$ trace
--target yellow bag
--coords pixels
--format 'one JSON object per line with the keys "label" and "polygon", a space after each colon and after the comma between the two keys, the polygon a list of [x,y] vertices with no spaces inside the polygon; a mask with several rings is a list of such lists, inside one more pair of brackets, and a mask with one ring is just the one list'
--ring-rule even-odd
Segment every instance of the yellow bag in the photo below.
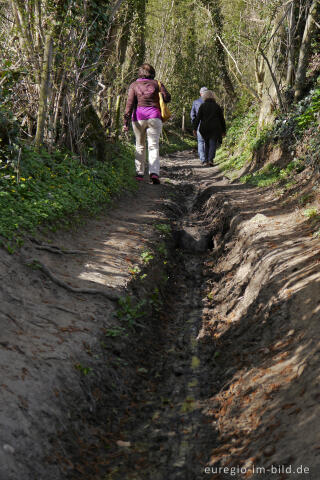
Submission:
{"label": "yellow bag", "polygon": [[163,96],[161,92],[161,84],[158,80],[159,90],[159,101],[161,113],[161,117],[163,122],[165,122],[171,117],[171,113],[167,105],[164,101]]}

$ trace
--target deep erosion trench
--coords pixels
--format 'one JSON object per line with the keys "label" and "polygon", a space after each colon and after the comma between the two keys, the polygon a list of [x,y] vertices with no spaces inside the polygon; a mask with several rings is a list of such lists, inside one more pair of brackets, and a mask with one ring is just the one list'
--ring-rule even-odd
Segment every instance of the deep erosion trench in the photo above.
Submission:
{"label": "deep erosion trench", "polygon": [[42,235],[26,244],[19,255],[10,256],[3,252],[1,258],[1,362],[2,374],[0,479],[27,480],[145,480],[186,480],[239,478],[267,479],[304,478],[318,480],[319,463],[319,360],[318,355],[320,254],[319,241],[311,236],[308,225],[294,205],[281,205],[271,192],[229,183],[216,168],[200,168],[192,152],[185,152],[163,159],[163,185],[140,184],[138,194],[123,197],[117,206],[73,232]]}

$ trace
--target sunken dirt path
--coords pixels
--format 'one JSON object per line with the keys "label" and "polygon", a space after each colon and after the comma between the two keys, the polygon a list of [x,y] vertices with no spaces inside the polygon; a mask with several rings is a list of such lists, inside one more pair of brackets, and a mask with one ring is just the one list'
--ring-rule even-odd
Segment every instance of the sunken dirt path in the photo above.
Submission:
{"label": "sunken dirt path", "polygon": [[[163,183],[159,186],[140,184],[138,193],[125,196],[97,219],[90,219],[75,231],[44,235],[27,243],[19,254],[11,256],[2,251],[0,263],[1,287],[1,328],[0,480],[180,480],[247,478],[280,480],[290,478],[318,480],[320,468],[319,408],[320,250],[319,240],[311,236],[308,225],[295,205],[283,205],[269,192],[229,183],[216,168],[200,168],[192,152],[185,152],[163,159]],[[164,235],[163,225],[171,225],[172,235]],[[121,308],[115,300],[119,297],[126,298]]]}

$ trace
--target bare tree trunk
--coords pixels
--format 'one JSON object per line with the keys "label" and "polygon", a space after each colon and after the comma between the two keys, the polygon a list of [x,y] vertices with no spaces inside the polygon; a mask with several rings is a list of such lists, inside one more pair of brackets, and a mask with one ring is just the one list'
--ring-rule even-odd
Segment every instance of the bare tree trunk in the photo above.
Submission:
{"label": "bare tree trunk", "polygon": [[184,134],[186,130],[185,125],[185,117],[186,109],[184,105],[182,113],[182,133]]}
{"label": "bare tree trunk", "polygon": [[257,49],[255,53],[255,75],[257,86],[257,93],[260,101],[263,95],[263,88],[265,76],[264,60],[260,53],[261,44],[261,40],[258,45]]}
{"label": "bare tree trunk", "polygon": [[280,106],[281,110],[284,110],[280,87],[282,77],[281,66],[281,47],[284,36],[284,28],[283,21],[286,17],[283,13],[283,9],[280,9],[275,16],[273,23],[273,27],[270,38],[267,44],[267,51],[265,51],[258,45],[259,50],[266,66],[263,81],[262,99],[261,104],[259,118],[259,128],[263,127],[273,122],[276,109]]}
{"label": "bare tree trunk", "polygon": [[109,135],[112,129],[112,122],[113,118],[112,111],[112,98],[113,100],[112,93],[112,87],[109,87],[107,91],[107,109],[108,115],[107,124],[108,122],[107,130],[107,134]]}
{"label": "bare tree trunk", "polygon": [[116,105],[115,110],[116,108],[115,115],[115,132],[116,138],[117,140],[120,132],[120,111],[121,97],[122,96],[118,95],[116,101]]}
{"label": "bare tree trunk", "polygon": [[41,4],[41,0],[36,0],[35,11],[35,20],[37,28],[36,29],[36,47],[38,52],[39,52],[43,45],[44,41],[44,37],[42,25],[42,17]]}
{"label": "bare tree trunk", "polygon": [[303,36],[300,48],[299,57],[296,75],[296,79],[294,87],[295,93],[294,98],[296,102],[301,98],[306,78],[306,73],[309,56],[310,46],[313,33],[315,29],[316,23],[316,17],[319,6],[319,0],[313,0],[311,5],[309,11],[306,22]]}
{"label": "bare tree trunk", "polygon": [[61,80],[58,94],[54,109],[53,115],[54,115],[53,119],[53,123],[52,130],[53,130],[52,135],[52,142],[56,140],[57,136],[57,133],[58,119],[61,107],[62,100],[62,96],[65,83],[65,71],[63,71]]}
{"label": "bare tree trunk", "polygon": [[120,9],[122,4],[123,4],[124,0],[117,0],[114,4],[112,8],[112,9],[110,17],[110,23],[112,24],[113,22],[115,17]]}
{"label": "bare tree trunk", "polygon": [[286,83],[288,87],[291,87],[293,83],[294,73],[294,42],[295,20],[295,12],[296,0],[292,0],[292,3],[288,15],[288,57],[287,72]]}
{"label": "bare tree trunk", "polygon": [[262,56],[264,59],[268,67],[270,75],[272,79],[276,93],[279,106],[280,106],[281,111],[283,111],[285,110],[279,85],[278,81],[274,72],[273,71],[272,67],[268,58],[265,54],[262,49],[260,51]]}
{"label": "bare tree trunk", "polygon": [[45,122],[46,122],[47,110],[48,97],[50,80],[50,74],[52,62],[52,55],[53,45],[52,32],[48,32],[46,36],[44,52],[42,65],[41,80],[39,100],[39,105],[37,121],[37,127],[35,141],[35,145],[37,149],[42,145],[43,141]]}
{"label": "bare tree trunk", "polygon": [[11,4],[17,28],[20,34],[19,36],[19,40],[21,48],[27,55],[29,59],[32,57],[32,44],[29,29],[30,26],[27,25],[25,17],[25,12],[17,0],[11,0]]}

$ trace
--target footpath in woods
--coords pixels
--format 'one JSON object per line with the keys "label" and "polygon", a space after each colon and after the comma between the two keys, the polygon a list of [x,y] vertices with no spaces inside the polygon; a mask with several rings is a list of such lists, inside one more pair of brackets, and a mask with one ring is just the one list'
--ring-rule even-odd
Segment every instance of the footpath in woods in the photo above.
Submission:
{"label": "footpath in woods", "polygon": [[201,168],[193,152],[182,152],[163,158],[162,184],[158,186],[142,183],[136,194],[126,194],[98,218],[90,219],[73,231],[45,233],[27,241],[19,253],[11,255],[2,250],[0,259],[1,289],[1,327],[0,480],[129,480],[268,479],[279,480],[295,478],[318,480],[320,467],[319,386],[320,245],[296,204],[278,200],[271,190],[254,188],[228,181],[217,168]]}

